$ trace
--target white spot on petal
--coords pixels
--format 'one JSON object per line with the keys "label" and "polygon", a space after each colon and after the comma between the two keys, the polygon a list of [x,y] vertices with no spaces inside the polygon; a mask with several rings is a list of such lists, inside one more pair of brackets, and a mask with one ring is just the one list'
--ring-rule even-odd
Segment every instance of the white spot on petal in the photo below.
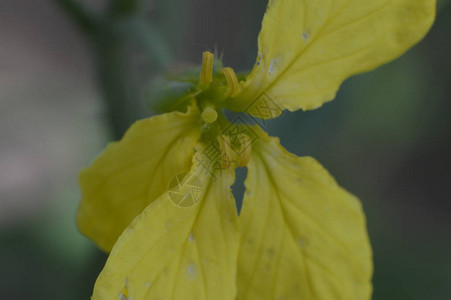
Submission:
{"label": "white spot on petal", "polygon": [[273,74],[275,71],[275,66],[276,60],[274,59],[272,60],[271,61],[268,69],[268,73],[270,74]]}
{"label": "white spot on petal", "polygon": [[123,294],[121,292],[118,297],[118,300],[128,300],[130,299]]}
{"label": "white spot on petal", "polygon": [[196,268],[194,264],[190,264],[190,266],[189,264],[186,270],[186,275],[187,279],[192,280],[194,280],[196,277]]}
{"label": "white spot on petal", "polygon": [[306,43],[307,41],[310,37],[309,31],[307,29],[302,35],[302,38]]}
{"label": "white spot on petal", "polygon": [[301,248],[303,248],[305,246],[305,242],[300,238],[298,238],[298,243]]}
{"label": "white spot on petal", "polygon": [[148,281],[146,284],[146,287],[150,287],[151,285],[150,281],[149,283]]}
{"label": "white spot on petal", "polygon": [[256,62],[257,66],[260,66],[263,56],[261,52],[259,52],[258,55],[257,64]]}
{"label": "white spot on petal", "polygon": [[194,242],[194,239],[195,241],[192,231],[189,236],[189,242]]}
{"label": "white spot on petal", "polygon": [[169,228],[172,227],[172,221],[167,221],[165,224],[165,228]]}

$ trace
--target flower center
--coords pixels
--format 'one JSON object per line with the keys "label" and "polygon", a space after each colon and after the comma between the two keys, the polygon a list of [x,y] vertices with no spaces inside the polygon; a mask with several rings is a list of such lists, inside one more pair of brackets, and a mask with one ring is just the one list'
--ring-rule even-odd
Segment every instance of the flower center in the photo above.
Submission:
{"label": "flower center", "polygon": [[218,110],[221,106],[221,102],[230,97],[236,96],[240,89],[238,79],[233,69],[228,67],[222,69],[222,74],[217,71],[214,74],[214,55],[207,51],[203,53],[203,58],[201,72],[199,80],[199,88],[203,91],[196,96],[199,107],[202,109],[201,118],[204,123],[203,141],[207,149],[210,162],[213,169],[220,170],[245,166],[248,162],[250,157],[252,140],[251,135],[252,131],[246,124],[234,124],[227,120],[222,114],[218,114]]}
{"label": "flower center", "polygon": [[221,156],[220,165],[221,169],[227,169],[231,167],[241,167],[246,166],[249,160],[251,152],[251,140],[249,136],[245,133],[239,133],[235,136],[223,135],[218,136],[217,139],[221,152]]}

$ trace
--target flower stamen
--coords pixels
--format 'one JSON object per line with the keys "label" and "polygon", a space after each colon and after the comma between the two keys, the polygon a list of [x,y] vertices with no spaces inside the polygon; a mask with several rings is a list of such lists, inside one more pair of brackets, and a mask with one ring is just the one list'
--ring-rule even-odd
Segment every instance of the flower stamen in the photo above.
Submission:
{"label": "flower stamen", "polygon": [[249,161],[251,153],[251,147],[252,141],[250,137],[246,134],[242,133],[241,132],[238,136],[239,145],[240,149],[239,148],[240,157],[238,163],[238,167],[243,167],[247,165]]}
{"label": "flower stamen", "polygon": [[235,142],[232,142],[230,137],[227,135],[222,135],[217,137],[217,143],[218,141],[221,154],[219,164],[221,169],[227,169],[231,167],[242,167],[247,165],[249,161],[251,153],[251,148],[252,140],[247,134],[241,133],[235,138],[237,138]]}
{"label": "flower stamen", "polygon": [[222,70],[222,71],[226,78],[228,86],[228,90],[227,92],[228,96],[233,97],[239,92],[239,88],[240,88],[237,77],[233,69],[229,67],[227,67]]}
{"label": "flower stamen", "polygon": [[214,54],[208,51],[204,51],[206,52],[203,52],[203,56],[202,67],[200,77],[200,85],[207,85],[212,81],[213,69],[213,64]]}
{"label": "flower stamen", "polygon": [[234,161],[232,156],[234,152],[232,148],[231,149],[231,144],[230,137],[225,135],[222,135],[217,137],[217,141],[218,141],[221,152],[221,156],[219,164],[221,169],[227,169],[232,165],[230,164]]}

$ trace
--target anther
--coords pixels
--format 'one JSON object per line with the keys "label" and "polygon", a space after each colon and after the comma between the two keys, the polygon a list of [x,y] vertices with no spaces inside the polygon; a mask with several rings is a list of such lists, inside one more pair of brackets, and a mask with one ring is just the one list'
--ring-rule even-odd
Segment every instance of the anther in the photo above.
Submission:
{"label": "anther", "polygon": [[221,169],[228,169],[233,161],[233,153],[234,153],[231,147],[230,137],[224,135],[216,137],[219,144],[221,152],[220,165]]}
{"label": "anther", "polygon": [[204,110],[202,111],[201,116],[202,120],[207,123],[212,123],[216,121],[218,117],[218,115],[215,109],[211,106],[206,106]]}
{"label": "anther", "polygon": [[203,56],[202,67],[200,77],[200,85],[207,85],[212,81],[213,69],[213,64],[214,54],[208,51],[204,51],[206,52],[203,52]]}
{"label": "anther", "polygon": [[240,144],[240,156],[238,164],[238,166],[242,167],[247,165],[249,161],[251,153],[251,146],[252,142],[250,137],[247,134],[241,133],[239,134],[238,135],[238,140]]}
{"label": "anther", "polygon": [[228,96],[233,97],[239,92],[239,85],[237,77],[233,69],[229,67],[227,67],[222,70],[222,71],[226,78],[228,86]]}
{"label": "anther", "polygon": [[242,167],[247,165],[249,161],[251,153],[251,148],[252,140],[247,134],[241,133],[237,135],[237,144],[235,141],[232,146],[232,143],[230,137],[225,135],[218,136],[217,139],[221,153],[220,168],[222,169],[226,169],[237,166]]}

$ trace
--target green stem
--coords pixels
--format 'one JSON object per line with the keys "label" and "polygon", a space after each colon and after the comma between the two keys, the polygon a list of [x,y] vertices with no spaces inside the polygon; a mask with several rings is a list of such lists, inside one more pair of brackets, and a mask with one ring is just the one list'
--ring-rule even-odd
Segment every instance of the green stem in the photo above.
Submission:
{"label": "green stem", "polygon": [[95,41],[99,76],[101,86],[107,109],[107,116],[114,138],[119,139],[130,125],[138,118],[142,116],[140,112],[140,107],[138,102],[139,96],[137,85],[128,67],[127,45],[123,37],[109,27],[105,29],[107,32],[102,32],[101,37]]}
{"label": "green stem", "polygon": [[98,28],[98,24],[92,12],[87,9],[75,0],[53,0],[61,6],[74,20],[80,27],[82,31],[88,35],[92,35]]}
{"label": "green stem", "polygon": [[131,14],[135,14],[141,10],[143,2],[142,0],[110,0],[108,5],[108,9],[107,10],[109,15],[113,17],[131,15]]}
{"label": "green stem", "polygon": [[58,3],[69,13],[85,34],[89,37],[96,55],[97,68],[101,87],[107,110],[107,117],[113,137],[117,139],[121,138],[128,127],[138,118],[144,117],[140,94],[141,87],[135,75],[130,71],[129,56],[130,44],[135,44],[145,53],[152,65],[154,71],[163,71],[170,62],[170,56],[163,40],[145,19],[141,12],[142,0],[111,0],[104,14],[95,17],[90,11],[75,0],[53,0]]}
{"label": "green stem", "polygon": [[129,28],[130,36],[134,41],[137,45],[141,47],[152,64],[156,69],[156,71],[161,71],[166,70],[172,58],[171,52],[164,40],[156,30],[152,26],[149,22],[142,18],[134,18],[128,24]]}

